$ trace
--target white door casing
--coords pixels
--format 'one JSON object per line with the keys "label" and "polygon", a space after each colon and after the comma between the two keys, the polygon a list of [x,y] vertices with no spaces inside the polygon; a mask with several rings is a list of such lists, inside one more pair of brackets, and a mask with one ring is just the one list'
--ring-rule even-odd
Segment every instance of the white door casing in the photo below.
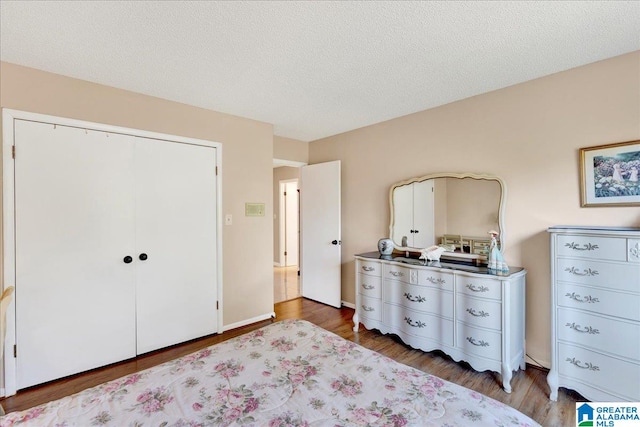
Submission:
{"label": "white door casing", "polygon": [[298,256],[299,250],[299,206],[298,179],[287,181],[283,181],[284,193],[284,204],[283,202],[284,219],[281,212],[282,223],[284,226],[280,231],[283,236],[284,246],[279,249],[285,253],[285,259],[284,266],[296,266],[299,262]]}
{"label": "white door casing", "polygon": [[302,296],[307,298],[336,307],[341,307],[341,207],[340,160],[301,167],[300,191],[301,221],[301,259],[300,264]]}
{"label": "white door casing", "polygon": [[[133,220],[127,225],[125,219],[134,204],[125,202],[135,198],[132,174],[122,171],[130,156],[133,161],[134,149],[115,150],[93,156],[93,160],[69,168],[58,161],[69,161],[82,155],[91,146],[103,147],[101,144],[72,145],[72,149],[45,151],[54,147],[45,147],[42,152],[34,145],[40,164],[27,166],[30,148],[17,143],[15,163],[12,157],[13,145],[17,138],[21,120],[40,123],[44,126],[50,126],[83,134],[83,141],[108,141],[112,149],[116,143],[126,142],[132,148],[140,138],[156,139],[153,144],[173,143],[188,144],[214,152],[213,156],[205,154],[211,171],[221,171],[221,144],[207,141],[19,111],[3,109],[3,242],[4,286],[16,285],[16,295],[7,312],[7,334],[5,340],[5,355],[13,354],[13,346],[29,325],[18,320],[32,313],[32,307],[24,304],[36,294],[26,284],[33,277],[39,284],[38,292],[47,297],[49,304],[41,304],[37,311],[58,307],[58,311],[66,310],[66,314],[78,313],[78,299],[71,300],[59,297],[60,286],[48,286],[56,280],[54,275],[70,265],[73,271],[88,276],[92,266],[104,264],[102,253],[112,244],[106,237],[124,236],[109,259],[110,264],[100,270],[106,280],[84,279],[85,288],[74,287],[76,293],[90,302],[100,298],[99,307],[90,305],[82,313],[92,312],[109,318],[109,323],[113,323],[113,310],[118,309],[115,318],[127,318],[126,322],[115,321],[121,329],[117,331],[118,345],[133,341],[133,355],[128,348],[119,360],[136,355],[135,328],[124,330],[121,323],[135,322],[135,306],[132,310],[126,296],[128,291],[123,284],[130,278],[133,290],[135,277],[145,272],[137,268],[144,265],[138,258],[141,251],[135,248]],[[213,306],[214,332],[222,332],[222,274],[221,175],[213,173],[215,182],[209,195],[214,204],[211,229],[198,230],[216,236],[213,247],[197,253],[212,256],[207,262],[214,265],[213,284],[219,305],[217,312]],[[0,395],[12,395],[27,383],[18,380],[18,362],[28,351],[27,347],[18,346],[18,358],[4,357],[4,388],[0,389]],[[50,258],[42,256],[51,254],[51,243],[43,242],[47,236],[56,238],[58,242],[80,241],[68,260],[60,254],[63,262],[54,265]],[[62,209],[72,205],[66,198],[74,193],[84,199],[83,206],[87,205],[90,213],[79,218],[61,215]],[[22,237],[34,239],[34,235],[42,237],[41,248],[34,246],[40,261],[23,257],[20,251],[26,247]],[[90,348],[83,348],[79,357],[66,355],[63,360],[51,361],[59,364],[72,365],[75,359],[90,360],[84,353],[98,353]],[[108,342],[113,333],[115,325],[102,325],[98,322],[100,339]],[[21,215],[27,207],[36,205],[36,199],[45,219],[35,218],[35,210],[31,210],[33,218]],[[78,315],[72,315],[75,329],[87,330],[90,326]],[[91,175],[101,170],[115,175],[101,181]],[[100,226],[90,225],[106,211],[108,222]],[[28,166],[37,172],[31,178],[33,182],[23,181],[23,175],[29,172]],[[42,315],[29,320],[37,328],[43,328]],[[46,190],[66,183],[68,192]],[[128,264],[123,263],[123,251],[136,261]],[[175,162],[172,166],[161,171],[169,175],[181,162]],[[84,179],[72,180],[72,174],[79,169]],[[59,341],[64,341],[61,332],[51,334]],[[25,190],[38,184],[40,193]],[[156,251],[147,261],[160,260]],[[154,178],[154,187],[167,187]],[[52,221],[57,218],[62,223],[61,227],[54,226]],[[81,235],[88,228],[93,228],[93,233],[85,234],[86,238]],[[174,314],[174,307],[163,316],[170,317]],[[193,218],[182,216],[181,221],[193,221]],[[48,347],[38,342],[39,351]],[[202,262],[197,254],[192,261]],[[112,277],[105,292],[107,277]],[[109,349],[101,357],[114,353]],[[211,205],[204,210],[211,215]],[[104,186],[109,179],[113,186]],[[61,176],[52,180],[55,173]],[[38,227],[45,231],[38,234]],[[36,371],[34,378],[42,374]],[[117,155],[122,150],[126,155]]]}

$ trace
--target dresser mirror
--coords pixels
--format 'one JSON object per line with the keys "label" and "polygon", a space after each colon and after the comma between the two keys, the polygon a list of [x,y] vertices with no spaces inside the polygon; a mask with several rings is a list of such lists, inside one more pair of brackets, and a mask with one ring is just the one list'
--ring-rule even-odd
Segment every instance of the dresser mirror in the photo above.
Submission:
{"label": "dresser mirror", "polygon": [[466,173],[436,173],[406,180],[395,184],[390,188],[390,236],[397,250],[409,252],[418,252],[422,249],[435,245],[445,245],[454,250],[443,253],[442,257],[449,257],[474,260],[485,259],[489,249],[490,241],[489,230],[498,231],[498,247],[504,251],[505,238],[504,219],[506,188],[504,181],[497,176]]}

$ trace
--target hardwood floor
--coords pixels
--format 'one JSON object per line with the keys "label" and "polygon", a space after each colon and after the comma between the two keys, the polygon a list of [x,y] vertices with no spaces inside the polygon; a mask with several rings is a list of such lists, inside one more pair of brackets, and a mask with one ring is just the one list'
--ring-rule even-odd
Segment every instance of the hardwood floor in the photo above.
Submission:
{"label": "hardwood floor", "polygon": [[[465,363],[456,363],[439,351],[426,353],[406,346],[395,336],[367,330],[362,327],[358,333],[353,333],[351,320],[354,310],[345,307],[338,309],[308,300],[300,298],[275,304],[276,320],[299,318],[307,320],[323,328],[405,364],[482,393],[517,409],[535,420],[543,426],[575,426],[575,401],[585,401],[579,394],[560,388],[558,402],[551,402],[548,398],[548,388],[546,382],[546,370],[529,366],[525,372],[517,371],[512,381],[512,394],[506,394],[501,387],[499,375],[492,372],[476,372]],[[148,368],[267,325],[271,321],[263,321],[217,335],[207,337],[151,353],[126,361],[20,391],[14,396],[0,400],[6,412],[21,410],[69,395],[113,379]]]}

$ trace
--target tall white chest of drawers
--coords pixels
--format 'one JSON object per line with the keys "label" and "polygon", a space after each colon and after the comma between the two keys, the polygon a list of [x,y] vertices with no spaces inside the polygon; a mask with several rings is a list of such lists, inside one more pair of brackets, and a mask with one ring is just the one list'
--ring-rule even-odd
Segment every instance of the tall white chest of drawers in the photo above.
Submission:
{"label": "tall white chest of drawers", "polygon": [[551,240],[552,327],[551,331],[552,343],[551,368],[547,380],[551,390],[550,399],[557,400],[559,386],[574,389],[588,399],[594,401],[640,401],[640,228],[588,227],[557,226],[549,229]]}
{"label": "tall white chest of drawers", "polygon": [[486,273],[486,268],[457,266],[440,267],[414,259],[398,258],[380,259],[378,252],[356,255],[356,309],[353,320],[356,333],[361,322],[367,329],[377,329],[384,333],[395,333],[408,345],[426,351],[441,350],[457,361],[465,360],[476,370],[490,370],[501,373],[503,389],[507,392],[512,392],[510,383],[514,370],[525,369],[525,287],[526,269],[512,268],[507,276],[497,276]]}

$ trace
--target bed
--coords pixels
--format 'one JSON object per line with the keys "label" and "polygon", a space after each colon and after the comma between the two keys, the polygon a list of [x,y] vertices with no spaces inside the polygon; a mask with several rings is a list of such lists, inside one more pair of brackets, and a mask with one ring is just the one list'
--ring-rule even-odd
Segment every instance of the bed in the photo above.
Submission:
{"label": "bed", "polygon": [[70,396],[20,412],[10,413],[0,419],[1,427],[22,426],[138,426],[189,427],[214,425],[231,426],[466,426],[539,426],[536,422],[514,409],[486,396],[394,361],[303,320],[287,320],[274,323],[243,335],[152,368],[120,378]]}

